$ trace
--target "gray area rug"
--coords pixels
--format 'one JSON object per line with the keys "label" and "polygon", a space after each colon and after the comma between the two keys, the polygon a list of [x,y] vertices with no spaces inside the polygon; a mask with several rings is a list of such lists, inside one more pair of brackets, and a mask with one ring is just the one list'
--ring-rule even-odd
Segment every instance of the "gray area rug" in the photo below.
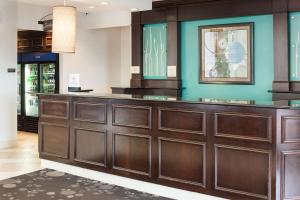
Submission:
{"label": "gray area rug", "polygon": [[66,200],[70,199],[77,200],[135,200],[167,200],[167,198],[160,197],[132,190],[117,186],[111,185],[88,179],[52,170],[47,169],[24,175],[1,181],[0,182],[0,199],[3,200]]}

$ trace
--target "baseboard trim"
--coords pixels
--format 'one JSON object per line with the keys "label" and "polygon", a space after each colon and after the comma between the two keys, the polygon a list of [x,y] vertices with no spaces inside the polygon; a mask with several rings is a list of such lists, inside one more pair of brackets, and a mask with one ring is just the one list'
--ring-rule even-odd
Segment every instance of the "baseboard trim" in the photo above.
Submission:
{"label": "baseboard trim", "polygon": [[180,200],[225,200],[223,199],[198,193],[183,190],[160,185],[127,178],[109,174],[104,173],[91,170],[69,165],[64,164],[42,159],[41,163],[43,168],[53,169],[54,170],[60,171],[74,175],[90,179],[95,180],[114,185],[116,185],[139,191],[156,195],[168,198]]}

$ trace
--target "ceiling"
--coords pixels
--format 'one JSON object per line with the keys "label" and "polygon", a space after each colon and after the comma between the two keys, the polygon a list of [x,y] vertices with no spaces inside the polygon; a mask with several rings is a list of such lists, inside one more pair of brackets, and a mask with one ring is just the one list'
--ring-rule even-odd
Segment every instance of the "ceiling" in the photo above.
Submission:
{"label": "ceiling", "polygon": [[[144,10],[148,10],[152,8],[152,0],[67,0],[67,5],[71,5],[77,7],[77,9],[81,12],[97,12],[103,10],[129,10],[133,9]],[[16,0],[19,2],[26,3],[34,5],[46,6],[50,6],[50,7],[58,5],[63,5],[64,0]]]}

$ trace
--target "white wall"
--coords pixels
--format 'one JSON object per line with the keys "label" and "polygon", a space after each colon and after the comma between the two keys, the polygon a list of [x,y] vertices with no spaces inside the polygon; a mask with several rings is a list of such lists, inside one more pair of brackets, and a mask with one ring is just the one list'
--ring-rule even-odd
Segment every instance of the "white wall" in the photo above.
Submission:
{"label": "white wall", "polygon": [[17,3],[17,10],[18,18],[17,23],[18,29],[31,30],[43,30],[43,26],[38,24],[38,21],[43,17],[51,13],[52,13],[52,9],[50,7],[40,6],[23,3]]}
{"label": "white wall", "polygon": [[14,0],[0,0],[0,36],[1,40],[0,47],[0,87],[1,85],[0,94],[0,148],[7,147],[13,144],[16,140],[17,128],[17,77],[16,73],[7,73],[7,68],[15,68],[17,64],[17,29],[16,4]]}
{"label": "white wall", "polygon": [[[67,91],[69,74],[77,73],[81,75],[81,86],[85,89],[94,89],[95,92],[102,93],[111,93],[110,87],[117,86],[128,87],[130,80],[131,50],[131,35],[130,26],[123,26],[130,24],[130,11],[121,11],[108,13],[104,11],[100,14],[90,14],[86,15],[82,13],[78,13],[77,41],[75,54],[60,54],[60,91]],[[51,12],[51,8],[26,4],[22,3],[18,3],[18,28],[28,30],[41,30],[41,26],[37,24],[37,21],[47,14]]]}
{"label": "white wall", "polygon": [[68,86],[69,74],[81,74],[81,87],[85,89],[94,89],[95,92],[102,93],[110,92],[110,86],[122,86],[122,72],[121,68],[122,64],[121,55],[121,28],[112,28],[92,30],[84,28],[85,16],[83,15],[78,15],[78,21],[76,49],[76,54],[60,54],[61,72],[60,77],[61,91],[66,91]]}
{"label": "white wall", "polygon": [[126,26],[128,27],[122,27],[121,30],[121,85],[119,86],[125,87],[129,87],[130,85],[131,74],[130,70],[131,62],[131,26]]}
{"label": "white wall", "polygon": [[115,27],[130,26],[131,24],[131,13],[127,10],[102,10],[104,11],[93,13],[89,13],[86,18],[86,27],[90,29],[105,28]]}

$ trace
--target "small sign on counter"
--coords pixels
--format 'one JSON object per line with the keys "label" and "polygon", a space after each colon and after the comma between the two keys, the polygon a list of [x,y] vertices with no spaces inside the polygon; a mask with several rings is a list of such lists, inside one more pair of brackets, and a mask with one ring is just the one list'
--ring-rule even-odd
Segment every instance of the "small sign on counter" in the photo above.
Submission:
{"label": "small sign on counter", "polygon": [[80,74],[69,74],[69,80],[68,87],[70,87],[79,88],[80,86]]}

